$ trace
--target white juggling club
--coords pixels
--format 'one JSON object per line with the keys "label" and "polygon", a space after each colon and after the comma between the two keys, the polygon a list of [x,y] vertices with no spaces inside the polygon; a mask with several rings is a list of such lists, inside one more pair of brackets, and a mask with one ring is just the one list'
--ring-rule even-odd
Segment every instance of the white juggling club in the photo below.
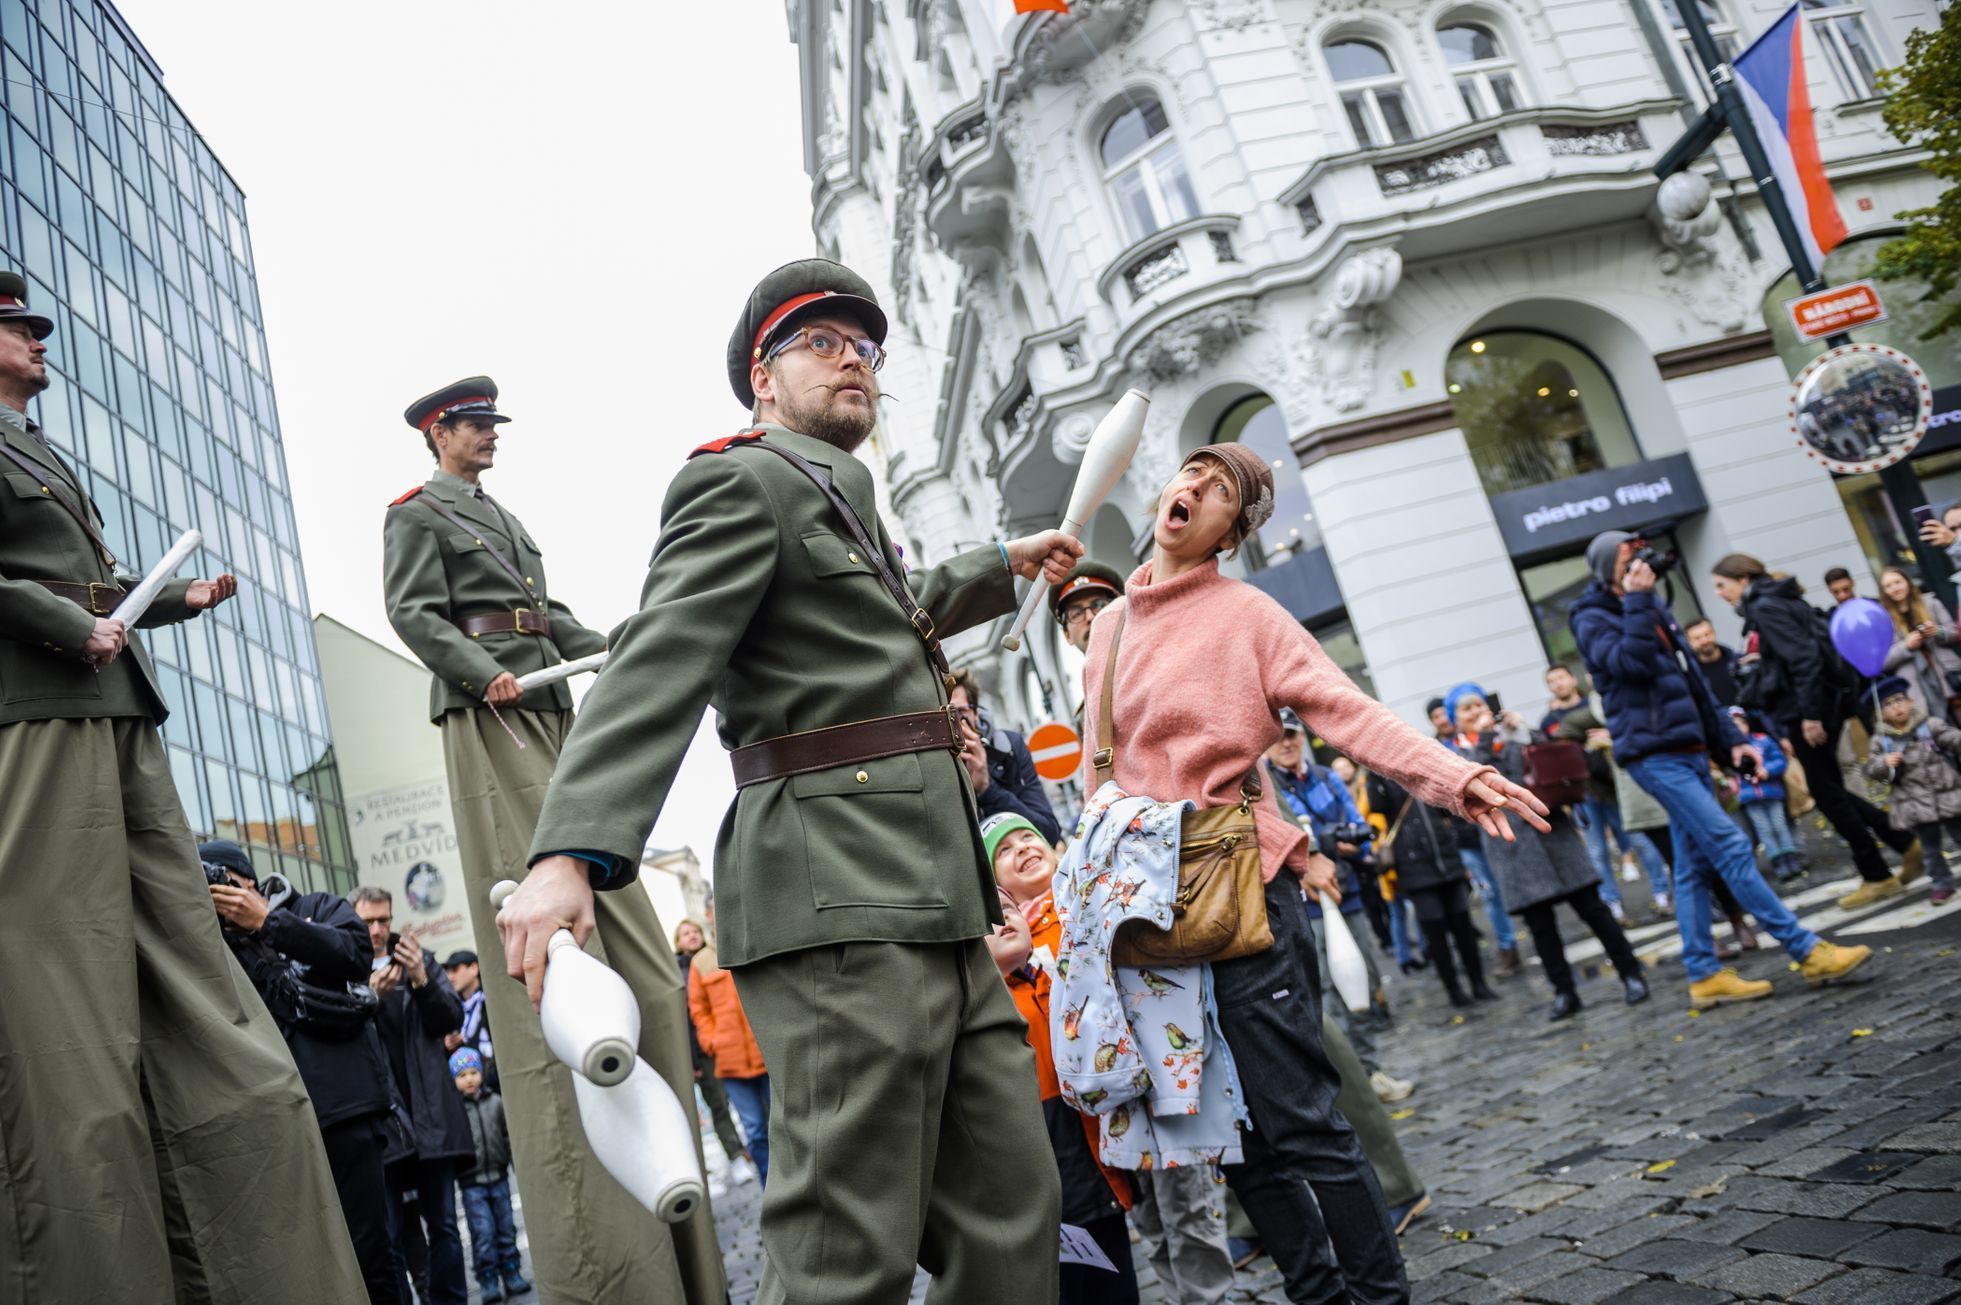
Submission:
{"label": "white juggling club", "polygon": [[193,528],[184,532],[164,557],[124,598],[109,618],[123,622],[126,628],[133,630],[161,590],[202,542],[201,532]]}
{"label": "white juggling club", "polygon": [[[544,1037],[553,1054],[571,1069],[576,1101],[588,1142],[606,1170],[658,1218],[671,1223],[685,1220],[701,1206],[705,1194],[691,1116],[666,1080],[636,1054],[642,1014],[630,988],[618,974],[579,947],[569,930],[559,929],[551,937],[539,1014]],[[495,885],[489,894],[493,908],[500,908],[518,886],[508,879]]]}
{"label": "white juggling club", "polygon": [[1325,933],[1327,957],[1331,980],[1350,1013],[1365,1013],[1371,1006],[1371,989],[1366,962],[1338,907],[1323,902],[1322,917]]}
{"label": "white juggling club", "polygon": [[695,1125],[668,1083],[642,1059],[632,1058],[627,1076],[615,1085],[601,1087],[581,1074],[573,1074],[575,1096],[587,1141],[607,1169],[635,1199],[665,1222],[680,1223],[702,1205],[704,1189],[695,1149]]}
{"label": "white juggling club", "polygon": [[564,680],[587,671],[596,671],[603,667],[609,656],[609,651],[602,651],[591,655],[565,662],[517,677],[517,684],[521,692]]}
{"label": "white juggling club", "polygon": [[[1141,390],[1128,390],[1096,428],[1087,443],[1060,527],[1063,531],[1078,538],[1130,464],[1140,444],[1150,400]],[[1020,649],[1023,633],[1045,600],[1049,585],[1045,577],[1038,575],[1001,646],[1012,652]]]}

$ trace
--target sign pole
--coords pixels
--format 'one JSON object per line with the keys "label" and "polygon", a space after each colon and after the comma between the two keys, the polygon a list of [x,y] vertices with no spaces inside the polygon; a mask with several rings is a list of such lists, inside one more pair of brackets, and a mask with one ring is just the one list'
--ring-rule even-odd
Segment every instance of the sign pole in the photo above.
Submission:
{"label": "sign pole", "polygon": [[[1794,218],[1757,135],[1732,70],[1718,48],[1701,11],[1701,0],[1677,0],[1676,8],[1714,91],[1718,113],[1737,143],[1802,289],[1812,293],[1824,288],[1821,269],[1812,267]],[[1922,541],[1913,525],[1913,509],[1927,505],[1926,494],[1911,466],[1904,461],[1883,468],[1877,473],[1896,520],[1907,539],[1920,569],[1922,587],[1934,590],[1952,610],[1955,602],[1952,567],[1942,552]],[[1849,343],[1849,336],[1839,332],[1826,338],[1828,347]],[[1677,167],[1686,167],[1689,158],[1678,158]],[[1801,11],[1796,21],[1808,21]]]}

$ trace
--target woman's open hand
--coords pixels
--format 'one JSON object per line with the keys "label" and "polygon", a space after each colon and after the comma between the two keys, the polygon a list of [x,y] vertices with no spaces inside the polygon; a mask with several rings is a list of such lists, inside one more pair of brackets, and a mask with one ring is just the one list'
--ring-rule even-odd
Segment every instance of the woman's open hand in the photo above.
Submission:
{"label": "woman's open hand", "polygon": [[1506,841],[1516,841],[1505,812],[1514,812],[1526,823],[1541,832],[1549,832],[1548,809],[1530,790],[1491,771],[1485,771],[1474,777],[1465,787],[1463,797],[1464,813],[1486,833]]}

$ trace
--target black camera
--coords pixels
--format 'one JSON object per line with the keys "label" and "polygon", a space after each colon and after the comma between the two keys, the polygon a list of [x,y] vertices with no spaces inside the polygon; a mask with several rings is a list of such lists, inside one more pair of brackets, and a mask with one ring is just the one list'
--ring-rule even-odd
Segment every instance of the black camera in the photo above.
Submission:
{"label": "black camera", "polygon": [[1322,843],[1329,844],[1348,843],[1359,846],[1372,838],[1376,832],[1372,826],[1366,823],[1342,823],[1329,826],[1322,832]]}
{"label": "black camera", "polygon": [[200,862],[208,885],[215,886],[233,886],[229,871],[224,867],[208,862]]}
{"label": "black camera", "polygon": [[1658,577],[1665,575],[1672,571],[1679,565],[1680,559],[1678,554],[1658,548],[1644,538],[1637,538],[1634,542],[1635,547],[1631,559],[1646,563],[1652,572]]}

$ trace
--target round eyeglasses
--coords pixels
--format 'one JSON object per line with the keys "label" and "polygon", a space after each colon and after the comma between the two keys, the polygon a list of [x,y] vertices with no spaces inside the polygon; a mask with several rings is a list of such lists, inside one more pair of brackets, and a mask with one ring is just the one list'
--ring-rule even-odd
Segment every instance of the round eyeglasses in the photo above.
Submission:
{"label": "round eyeglasses", "polygon": [[828,361],[838,358],[848,346],[873,373],[879,371],[887,358],[883,347],[866,337],[848,337],[837,331],[823,327],[802,327],[772,348],[764,361],[772,361],[783,353],[801,344],[819,359]]}

